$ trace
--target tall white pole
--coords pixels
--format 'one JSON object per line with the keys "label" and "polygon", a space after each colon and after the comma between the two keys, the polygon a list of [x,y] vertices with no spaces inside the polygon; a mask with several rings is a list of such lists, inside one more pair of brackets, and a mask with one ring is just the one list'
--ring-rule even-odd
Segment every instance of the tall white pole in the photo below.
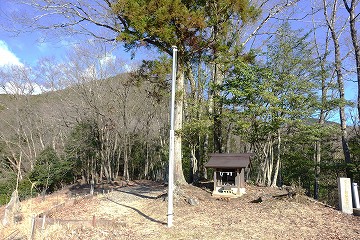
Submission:
{"label": "tall white pole", "polygon": [[174,129],[174,124],[175,120],[174,116],[175,110],[175,94],[176,88],[175,90],[177,60],[177,47],[173,46],[173,56],[172,77],[171,102],[170,126],[170,131],[169,152],[169,165],[168,186],[168,221],[167,225],[168,227],[172,227],[173,223],[173,201],[174,181],[174,134],[175,136]]}

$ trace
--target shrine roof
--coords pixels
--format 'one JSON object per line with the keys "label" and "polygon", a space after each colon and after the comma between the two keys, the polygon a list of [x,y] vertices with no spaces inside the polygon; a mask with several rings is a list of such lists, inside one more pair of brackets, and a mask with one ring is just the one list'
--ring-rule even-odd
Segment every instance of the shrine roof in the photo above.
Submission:
{"label": "shrine roof", "polygon": [[206,169],[207,168],[247,168],[250,162],[250,157],[254,154],[252,153],[214,153],[209,155],[210,157],[209,161],[205,164]]}

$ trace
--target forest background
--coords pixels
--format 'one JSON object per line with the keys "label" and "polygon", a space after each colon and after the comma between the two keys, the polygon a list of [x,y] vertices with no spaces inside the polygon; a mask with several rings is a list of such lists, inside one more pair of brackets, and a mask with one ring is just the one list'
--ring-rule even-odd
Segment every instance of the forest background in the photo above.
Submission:
{"label": "forest background", "polygon": [[[336,179],[341,176],[351,177],[354,182],[360,181],[359,103],[360,51],[357,29],[360,11],[358,0],[306,1],[275,1],[221,0],[217,1],[167,0],[138,0],[96,1],[74,0],[50,1],[34,0],[18,7],[30,10],[25,13],[13,12],[7,16],[12,25],[3,25],[4,29],[16,34],[39,31],[52,37],[69,36],[81,39],[61,62],[51,58],[40,59],[35,65],[3,65],[0,70],[0,80],[3,92],[0,96],[0,203],[6,203],[14,190],[18,188],[21,199],[40,193],[49,193],[80,179],[85,183],[107,181],[137,179],[167,180],[168,165],[169,108],[172,46],[178,46],[178,66],[175,120],[175,179],[177,185],[211,179],[213,174],[204,168],[210,152],[230,153],[254,152],[246,181],[265,186],[297,185],[306,189],[306,194],[335,206],[337,199]],[[130,66],[112,55],[111,50],[120,46],[132,55],[149,51],[156,54],[136,66]],[[32,94],[40,85],[42,94]],[[346,98],[345,93],[350,93],[353,99]]]}

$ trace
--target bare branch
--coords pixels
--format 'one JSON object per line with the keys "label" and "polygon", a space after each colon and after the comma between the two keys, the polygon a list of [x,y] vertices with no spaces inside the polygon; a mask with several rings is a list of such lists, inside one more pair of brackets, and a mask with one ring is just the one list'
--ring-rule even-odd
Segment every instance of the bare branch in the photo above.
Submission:
{"label": "bare branch", "polygon": [[282,5],[278,5],[273,8],[269,13],[256,28],[243,43],[242,45],[246,45],[249,40],[256,35],[259,30],[272,18],[276,15],[281,12],[288,7],[292,6],[299,2],[301,0],[295,0],[293,1],[287,2],[286,4]]}

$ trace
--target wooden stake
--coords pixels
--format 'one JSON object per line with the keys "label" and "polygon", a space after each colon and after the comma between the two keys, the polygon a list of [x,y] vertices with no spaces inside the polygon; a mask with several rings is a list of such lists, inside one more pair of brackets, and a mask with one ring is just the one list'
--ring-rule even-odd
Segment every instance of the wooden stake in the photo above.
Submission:
{"label": "wooden stake", "polygon": [[34,214],[31,218],[31,229],[30,236],[30,240],[33,240],[34,239],[35,229],[35,216]]}
{"label": "wooden stake", "polygon": [[46,216],[44,213],[42,221],[42,230],[46,229],[45,228],[45,224]]}
{"label": "wooden stake", "polygon": [[95,227],[96,227],[96,219],[95,215],[93,215],[92,222],[92,226]]}

